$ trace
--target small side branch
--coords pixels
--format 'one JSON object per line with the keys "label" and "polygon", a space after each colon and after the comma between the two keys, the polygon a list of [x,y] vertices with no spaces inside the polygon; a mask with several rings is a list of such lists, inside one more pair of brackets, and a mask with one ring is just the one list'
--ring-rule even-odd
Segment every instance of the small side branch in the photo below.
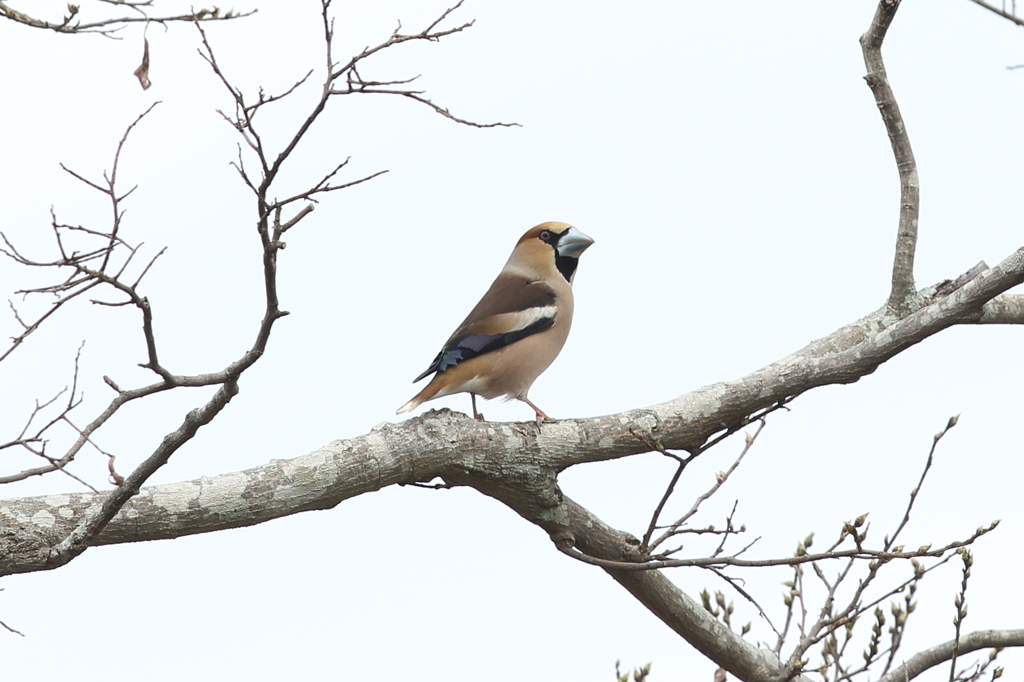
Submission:
{"label": "small side branch", "polygon": [[958,552],[962,560],[963,565],[962,574],[961,590],[954,600],[957,612],[954,621],[955,633],[953,650],[950,665],[949,681],[953,682],[957,679],[956,668],[957,659],[960,653],[960,639],[962,624],[967,615],[966,593],[973,563],[973,555],[965,548],[961,548]]}
{"label": "small side branch", "polygon": [[914,276],[914,263],[918,233],[918,224],[920,201],[918,172],[906,127],[888,80],[881,52],[882,44],[889,26],[900,4],[900,0],[880,0],[869,30],[860,38],[867,73],[864,77],[873,93],[892,146],[900,178],[901,198],[897,241],[892,274],[892,281],[888,304],[889,309],[902,316],[910,312],[911,300],[915,293]]}
{"label": "small side branch", "polygon": [[25,636],[23,633],[13,628],[2,621],[0,621],[0,627],[2,627],[12,634],[16,634],[23,637]]}
{"label": "small side branch", "polygon": [[[479,123],[456,116],[446,108],[435,103],[425,96],[424,91],[403,87],[417,80],[418,76],[403,79],[383,80],[364,79],[358,70],[372,55],[405,42],[414,41],[436,42],[443,38],[462,32],[473,25],[473,21],[446,29],[438,29],[439,25],[462,6],[463,0],[459,0],[456,4],[446,10],[430,25],[418,33],[402,34],[400,24],[387,40],[373,47],[368,47],[337,69],[328,54],[329,75],[325,92],[330,95],[369,94],[380,94],[401,96],[424,105],[450,120],[463,125],[480,128],[519,126],[515,123]],[[328,43],[333,39],[333,28],[327,14],[329,2],[323,2],[323,14],[325,33]]]}
{"label": "small side branch", "polygon": [[812,554],[808,553],[793,556],[767,559],[742,559],[738,557],[746,548],[732,555],[683,559],[673,559],[642,561],[631,561],[609,560],[586,555],[573,548],[558,548],[568,555],[582,562],[606,568],[627,571],[646,571],[668,568],[691,567],[718,569],[726,567],[757,568],[813,564],[828,560],[847,559],[873,561],[883,564],[894,561],[927,558],[940,558],[952,551],[972,545],[981,537],[995,529],[1000,522],[996,521],[986,526],[978,528],[967,539],[954,541],[936,549],[926,546],[911,551],[899,546],[891,551],[874,549],[864,547],[830,551]]}
{"label": "small side branch", "polygon": [[195,435],[201,427],[211,422],[238,392],[237,382],[230,381],[223,384],[205,405],[188,413],[178,429],[166,435],[158,448],[127,477],[122,479],[122,483],[103,500],[99,510],[91,514],[62,541],[50,551],[47,561],[54,568],[66,564],[86,550],[91,543],[129,500],[136,495],[144,482],[157,470],[164,465],[175,452]]}
{"label": "small side branch", "polygon": [[887,550],[893,547],[897,538],[909,521],[914,504],[933,463],[935,454],[939,441],[958,423],[959,415],[950,417],[944,429],[935,435],[927,459],[917,486],[911,491],[909,501],[902,519],[892,536],[887,538],[884,544],[885,549]]}
{"label": "small side branch", "polygon": [[1016,15],[1015,11],[1011,12],[1007,12],[1005,9],[1005,1],[1002,8],[997,7],[983,0],[970,0],[980,6],[1020,26],[1024,26],[1024,20]]}
{"label": "small side branch", "polygon": [[[652,550],[662,545],[665,541],[679,533],[682,526],[697,513],[702,503],[714,495],[740,465],[767,423],[761,416],[758,427],[752,435],[747,432],[744,446],[741,452],[727,471],[718,473],[714,484],[696,499],[690,510],[669,526],[661,536],[648,545],[657,517],[653,519],[644,544]],[[679,473],[673,480],[673,487],[682,469],[685,463],[680,466]],[[731,516],[727,529],[731,529]],[[722,539],[723,544],[728,535],[724,535]],[[664,503],[658,509],[659,513]]]}

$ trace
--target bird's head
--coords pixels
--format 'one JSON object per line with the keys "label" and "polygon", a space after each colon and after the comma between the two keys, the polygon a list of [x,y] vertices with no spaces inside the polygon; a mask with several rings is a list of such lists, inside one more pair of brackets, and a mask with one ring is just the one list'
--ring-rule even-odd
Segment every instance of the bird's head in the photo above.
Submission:
{"label": "bird's head", "polygon": [[592,244],[594,240],[571,225],[563,222],[545,222],[526,232],[519,240],[506,267],[521,271],[540,277],[551,275],[555,270],[571,283],[574,276],[580,254]]}

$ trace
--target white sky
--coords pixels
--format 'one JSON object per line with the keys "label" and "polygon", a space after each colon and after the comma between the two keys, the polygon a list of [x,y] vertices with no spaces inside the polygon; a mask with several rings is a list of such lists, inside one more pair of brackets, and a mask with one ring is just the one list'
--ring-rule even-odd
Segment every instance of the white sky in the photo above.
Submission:
{"label": "white sky", "polygon": [[[410,102],[377,97],[334,101],[295,160],[279,196],[303,187],[350,154],[352,176],[389,168],[381,179],[327,198],[290,236],[280,262],[282,307],[293,314],[278,324],[265,359],[242,378],[240,395],[152,480],[164,484],[300,455],[388,420],[415,391],[411,382],[490,283],[522,231],[545,220],[568,220],[597,240],[578,268],[574,330],[562,355],[530,394],[553,417],[592,416],[647,405],[753,370],[877,308],[886,295],[898,206],[898,185],[890,148],[863,73],[858,37],[869,26],[873,2],[643,2],[634,4],[475,0],[455,16],[476,26],[443,42],[394,50],[362,73],[381,80],[417,75],[433,100],[467,119],[521,122],[521,129],[466,129]],[[143,679],[595,680],[612,679],[613,665],[654,662],[652,680],[710,679],[714,668],[600,571],[562,557],[542,532],[471,489],[433,492],[402,487],[348,501],[333,511],[301,515],[247,529],[161,542],[93,549],[61,571],[10,577],[0,585],[0,618],[28,636],[0,636],[3,679],[105,679],[120,669]],[[165,365],[177,373],[218,370],[248,347],[261,315],[261,284],[252,203],[231,167],[237,137],[214,111],[231,105],[197,52],[192,27],[150,28],[153,88],[143,92],[131,74],[141,57],[141,27],[124,31],[124,41],[53,35],[0,22],[2,230],[32,249],[48,245],[49,207],[64,221],[106,227],[110,208],[59,169],[59,161],[93,178],[107,167],[125,127],[155,99],[164,102],[140,125],[124,152],[121,178],[140,187],[127,204],[125,238],[168,250],[147,278]],[[750,458],[706,510],[704,522],[720,524],[735,498],[758,557],[786,554],[811,530],[824,545],[847,520],[869,510],[877,537],[894,529],[935,434],[954,413],[964,416],[942,445],[906,538],[908,546],[956,539],[999,517],[1004,524],[977,546],[966,630],[1021,627],[1022,449],[1019,436],[1024,329],[962,327],[907,351],[855,385],[815,390],[772,419]],[[921,170],[922,200],[918,284],[955,277],[982,259],[993,265],[1021,245],[1024,71],[1024,32],[965,0],[905,2],[890,32],[884,55]],[[149,381],[134,312],[83,305],[51,324],[0,369],[0,439],[18,427],[35,399],[49,396],[68,383],[75,350],[84,338],[82,422],[110,398],[103,373],[127,386]],[[207,27],[224,68],[248,93],[281,91],[323,61],[317,5],[261,2],[256,17]],[[564,491],[613,525],[640,534],[672,468],[662,457],[647,456],[571,469],[560,478]],[[126,473],[201,399],[198,392],[165,396],[128,408],[97,439]],[[444,3],[378,1],[337,4],[338,59],[384,39],[398,21],[417,31],[445,8]],[[958,564],[925,581],[903,653],[951,639]],[[671,512],[686,509],[738,452],[738,440],[715,450],[687,472]],[[262,114],[269,139],[282,139],[316,86],[309,86],[288,104]],[[783,573],[740,574],[770,612],[780,615]],[[5,489],[5,497],[80,489],[69,479],[54,476]],[[679,570],[671,574],[690,593],[723,587],[709,573]],[[102,486],[106,458],[86,453],[74,471]],[[492,420],[528,420],[525,405],[483,404]],[[3,262],[0,275],[5,292],[39,281]],[[754,621],[754,639],[770,637],[753,608],[737,599],[735,622]],[[466,395],[428,404],[468,411]],[[1024,655],[1015,654],[1008,674],[1019,677]]]}

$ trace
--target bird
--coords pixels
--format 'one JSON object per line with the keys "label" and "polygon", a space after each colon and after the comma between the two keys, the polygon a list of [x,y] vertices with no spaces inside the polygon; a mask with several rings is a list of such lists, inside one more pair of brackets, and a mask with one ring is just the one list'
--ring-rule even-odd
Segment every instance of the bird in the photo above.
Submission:
{"label": "bird", "polygon": [[501,272],[481,299],[451,336],[428,368],[412,382],[417,382],[434,373],[433,378],[419,393],[397,410],[397,415],[410,411],[426,401],[461,392],[470,393],[474,419],[485,419],[477,410],[476,397],[518,399],[534,409],[538,426],[551,418],[527,398],[529,389],[540,374],[554,361],[566,341],[572,321],[574,305],[572,286],[580,255],[595,241],[569,223],[546,222],[532,228],[520,238]]}

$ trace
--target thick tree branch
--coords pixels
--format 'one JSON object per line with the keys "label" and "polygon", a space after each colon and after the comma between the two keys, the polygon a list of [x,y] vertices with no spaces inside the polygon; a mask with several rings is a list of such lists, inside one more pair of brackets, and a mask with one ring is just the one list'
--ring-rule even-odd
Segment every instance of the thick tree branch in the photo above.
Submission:
{"label": "thick tree branch", "polygon": [[874,95],[891,143],[900,179],[901,199],[897,239],[888,304],[893,311],[904,315],[910,308],[910,299],[915,292],[914,279],[914,261],[917,243],[920,196],[917,166],[903,119],[888,80],[881,52],[882,44],[889,26],[900,4],[900,0],[881,0],[869,29],[860,39],[867,72],[865,78]]}
{"label": "thick tree branch", "polygon": [[[426,482],[438,476],[485,491],[491,476],[496,489],[529,491],[519,499],[506,499],[507,493],[494,495],[544,527],[557,543],[567,540],[555,475],[571,465],[626,457],[651,449],[633,434],[641,433],[671,449],[698,447],[716,433],[740,422],[757,410],[822,385],[853,382],[912,345],[952,325],[978,321],[986,301],[1024,280],[1024,247],[997,266],[985,270],[951,294],[935,298],[941,286],[931,287],[916,298],[933,301],[905,319],[896,319],[884,308],[773,364],[734,381],[710,385],[666,403],[604,417],[562,421],[540,427],[519,424],[481,423],[441,410],[396,425],[386,424],[366,435],[336,443],[310,455],[233,474],[144,490],[130,508],[135,510],[130,524],[119,525],[120,514],[93,544],[105,544],[167,538],[255,524],[301,511],[330,508],[350,497],[398,483]],[[103,501],[105,494],[83,493],[59,497],[67,511],[56,514],[48,498],[9,499],[0,507],[1,529],[27,531],[35,538],[12,545],[13,536],[0,529],[0,575],[48,568],[29,556],[57,544],[81,512]],[[190,508],[186,501],[201,490],[222,505],[213,515],[204,504]],[[223,371],[229,377],[256,359],[249,356]],[[156,502],[145,505],[144,500],[169,500],[169,509]],[[303,472],[300,478],[285,472],[297,469]]]}
{"label": "thick tree branch", "polygon": [[1001,295],[984,304],[982,315],[975,321],[979,324],[1024,324],[1024,295]]}
{"label": "thick tree branch", "polygon": [[[336,442],[307,455],[289,460],[277,460],[253,469],[180,483],[142,488],[91,542],[93,546],[169,538],[252,525],[304,511],[332,508],[345,499],[396,484],[434,478],[452,454],[447,445],[433,440],[438,435],[454,436],[461,431],[465,420],[446,411],[425,421],[422,432],[404,428],[396,435],[391,425],[358,438]],[[55,568],[49,560],[50,549],[58,545],[105,502],[111,493],[74,493],[33,498],[9,499],[0,503],[0,575]],[[486,441],[488,428],[481,424],[480,441]]]}
{"label": "thick tree branch", "polygon": [[955,650],[962,654],[987,648],[1019,647],[1024,645],[1024,629],[1015,630],[990,630],[974,632],[961,637],[958,646],[954,639],[918,653],[879,679],[879,682],[902,682],[913,679],[933,667],[951,661]]}
{"label": "thick tree branch", "polygon": [[[782,678],[785,670],[781,662],[768,650],[758,648],[748,643],[714,618],[703,606],[676,587],[666,576],[659,572],[623,573],[608,571],[610,575],[673,630],[701,652],[741,680],[753,680],[765,682]],[[795,682],[808,682],[808,678],[801,676],[790,678]]]}

